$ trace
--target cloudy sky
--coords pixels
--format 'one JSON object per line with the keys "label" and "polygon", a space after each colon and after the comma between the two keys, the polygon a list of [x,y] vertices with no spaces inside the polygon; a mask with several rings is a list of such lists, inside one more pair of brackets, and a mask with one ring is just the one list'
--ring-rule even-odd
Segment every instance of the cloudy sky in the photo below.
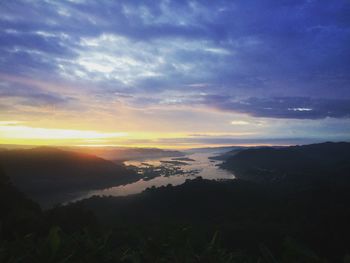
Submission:
{"label": "cloudy sky", "polygon": [[138,0],[93,1],[89,0],[35,1],[0,0],[0,142],[6,144],[128,145],[139,146],[183,147],[237,144],[290,144],[329,140],[350,140],[350,2],[346,0],[323,1],[309,0],[268,0],[264,1],[242,0],[193,1],[177,0],[142,1]]}

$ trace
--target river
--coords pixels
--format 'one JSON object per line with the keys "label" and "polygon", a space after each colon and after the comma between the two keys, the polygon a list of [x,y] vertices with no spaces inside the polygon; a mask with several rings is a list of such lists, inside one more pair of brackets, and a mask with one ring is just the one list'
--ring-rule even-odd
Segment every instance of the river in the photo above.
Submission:
{"label": "river", "polygon": [[[154,186],[156,187],[165,186],[169,184],[174,185],[178,185],[183,183],[188,179],[193,179],[200,176],[204,179],[218,180],[225,179],[235,179],[234,175],[230,172],[219,168],[218,166],[222,161],[212,160],[208,158],[217,155],[217,154],[210,152],[199,152],[186,155],[185,159],[179,158],[167,158],[153,159],[138,161],[127,161],[123,163],[127,166],[131,166],[141,168],[144,172],[146,168],[151,167],[152,171],[159,171],[159,176],[140,180],[136,182],[120,186],[113,187],[100,190],[95,190],[83,193],[77,198],[69,201],[76,201],[96,195],[101,196],[122,196],[140,193],[147,188]],[[166,173],[163,171],[170,171],[170,175]]]}

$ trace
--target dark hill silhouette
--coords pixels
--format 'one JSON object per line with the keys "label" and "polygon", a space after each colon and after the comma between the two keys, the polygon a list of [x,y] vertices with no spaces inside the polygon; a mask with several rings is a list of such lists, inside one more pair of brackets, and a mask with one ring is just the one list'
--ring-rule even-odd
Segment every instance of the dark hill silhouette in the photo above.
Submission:
{"label": "dark hill silhouette", "polygon": [[229,158],[223,163],[222,167],[234,172],[236,177],[258,181],[267,182],[309,183],[316,183],[322,180],[328,180],[334,183],[342,183],[346,180],[350,180],[350,143],[344,142],[335,143],[329,142],[324,143],[299,146],[294,146],[277,148],[273,147],[268,147],[252,149],[247,149],[237,153]]}
{"label": "dark hill silhouette", "polygon": [[[123,197],[93,197],[68,206],[71,209],[82,207],[92,211],[104,225],[111,225],[123,230],[137,228],[145,236],[152,238],[162,236],[173,235],[177,225],[204,239],[214,232],[219,231],[222,244],[228,249],[241,249],[253,255],[262,243],[278,254],[285,238],[290,237],[300,241],[323,257],[329,258],[331,262],[340,262],[341,257],[350,252],[350,228],[348,222],[350,218],[350,184],[339,186],[324,184],[302,189],[289,187],[273,184],[261,184],[249,181],[238,180],[224,181],[211,181],[198,178],[194,180],[189,180],[183,185],[148,189],[140,194]],[[283,262],[323,262],[321,261],[295,261],[282,261]]]}
{"label": "dark hill silhouette", "polygon": [[138,176],[123,166],[89,154],[80,153],[61,150],[49,147],[40,147],[31,149],[21,149],[0,151],[0,162],[7,174],[18,188],[29,196],[34,197],[42,196],[49,194],[68,193],[74,191],[79,191],[103,188],[128,183],[139,179]]}
{"label": "dark hill silhouette", "polygon": [[5,174],[1,166],[0,169],[0,240],[3,238],[12,238],[16,234],[27,234],[33,231],[37,230],[37,226],[41,216],[42,216],[40,206],[35,203],[29,199],[14,186],[11,182],[9,177],[5,175]]}

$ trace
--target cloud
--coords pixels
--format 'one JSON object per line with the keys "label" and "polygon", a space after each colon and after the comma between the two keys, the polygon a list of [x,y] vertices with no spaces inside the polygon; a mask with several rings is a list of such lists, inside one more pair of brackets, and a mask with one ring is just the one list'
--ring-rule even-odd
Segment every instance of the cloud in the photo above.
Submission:
{"label": "cloud", "polygon": [[0,135],[7,139],[19,139],[24,141],[32,139],[47,140],[54,140],[77,139],[81,140],[90,139],[98,139],[117,138],[126,136],[127,134],[123,132],[106,133],[95,131],[80,130],[58,129],[53,129],[34,127],[27,126],[18,124],[21,122],[11,121],[4,122],[0,122]]}
{"label": "cloud", "polygon": [[231,121],[231,124],[234,125],[249,125],[250,123],[246,121],[240,120],[234,120],[236,121]]}
{"label": "cloud", "polygon": [[68,108],[72,105],[78,103],[77,99],[71,96],[62,94],[58,91],[50,91],[44,88],[40,88],[40,83],[33,82],[29,81],[28,83],[22,79],[11,78],[6,78],[6,76],[0,75],[0,105],[7,111],[16,109],[20,113],[22,108],[23,109],[28,112],[28,107],[32,108],[53,107],[57,107]]}
{"label": "cloud", "polygon": [[319,4],[313,1],[285,1],[278,3],[268,0],[263,4],[257,1],[169,1],[147,1],[135,0],[110,2],[88,1],[46,1],[40,4],[32,1],[16,1],[5,3],[0,7],[1,56],[0,65],[8,73],[40,75],[44,72],[53,75],[62,74],[63,78],[79,77],[96,83],[107,82],[114,82],[116,87],[142,88],[155,93],[165,89],[183,89],[194,83],[209,83],[215,86],[218,93],[244,93],[274,96],[283,89],[284,95],[293,96],[301,90],[311,96],[317,95],[325,96],[332,94],[329,87],[350,96],[348,88],[350,67],[349,63],[350,19],[346,16],[349,6],[346,1]]}
{"label": "cloud", "polygon": [[[43,105],[56,105],[61,114],[61,123],[69,122],[65,118],[69,117],[71,127],[82,122],[80,116],[83,111],[94,121],[103,118],[107,126],[122,119],[134,126],[150,108],[147,123],[155,124],[176,118],[185,127],[211,127],[206,118],[210,113],[217,130],[248,129],[257,124],[257,120],[250,122],[250,117],[286,120],[285,128],[294,120],[325,120],[329,117],[342,119],[349,118],[350,82],[350,6],[347,0],[327,2],[301,0],[293,1],[220,0],[216,1],[178,0],[141,0],[101,1],[94,0],[50,1],[15,0],[3,2],[0,7],[0,78],[9,84],[0,87],[0,108],[22,120],[33,116],[22,114],[29,109],[39,114]],[[3,74],[26,81],[11,81],[3,78]],[[170,129],[181,129],[175,125]],[[250,123],[244,126],[242,120]]]}
{"label": "cloud", "polygon": [[[183,138],[162,138],[151,140],[145,140],[141,142],[145,145],[152,145],[153,144],[169,146],[170,145],[176,146],[189,147],[218,146],[249,145],[291,145],[311,143],[322,142],[322,139],[318,138],[306,137],[283,137],[273,138],[269,137],[261,138],[245,138],[241,136],[208,136],[202,135],[194,137],[194,136]],[[128,143],[134,143],[138,141],[135,140],[129,140]]]}
{"label": "cloud", "polygon": [[[336,118],[350,118],[350,99],[331,99],[302,97],[284,97],[262,98],[254,98],[254,97],[243,100],[238,100],[225,96],[206,96],[204,99],[204,104],[223,111],[229,111],[248,114],[255,117],[281,118],[292,119],[320,119],[329,117]],[[238,124],[244,124],[240,122]]]}

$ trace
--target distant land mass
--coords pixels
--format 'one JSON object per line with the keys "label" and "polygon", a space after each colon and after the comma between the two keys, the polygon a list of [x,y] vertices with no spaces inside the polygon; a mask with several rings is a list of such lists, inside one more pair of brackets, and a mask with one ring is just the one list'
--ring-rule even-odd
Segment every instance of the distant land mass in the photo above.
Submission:
{"label": "distant land mass", "polygon": [[31,149],[22,149],[4,150],[0,151],[0,163],[6,173],[17,187],[26,194],[36,200],[40,200],[42,196],[60,194],[104,188],[133,182],[139,180],[139,176],[122,165],[119,165],[115,163],[90,154],[73,152],[58,149],[49,147],[39,147]]}
{"label": "distant land mass", "polygon": [[178,161],[191,162],[196,161],[194,159],[186,157],[175,157],[177,158],[172,158],[172,160]]}
{"label": "distant land mass", "polygon": [[247,147],[232,147],[228,148],[225,149],[228,149],[221,154],[214,156],[209,157],[209,159],[214,160],[218,160],[222,161],[226,160],[231,157],[238,153],[239,152],[245,149],[247,149]]}
{"label": "distant land mass", "polygon": [[212,146],[214,147],[208,147],[192,148],[185,151],[185,152],[190,154],[193,153],[209,152],[214,154],[216,153],[218,154],[232,151],[233,150],[239,149],[243,149],[247,147],[235,146],[226,146],[218,147]]}
{"label": "distant land mass", "polygon": [[350,170],[350,142],[328,142],[324,143],[297,146],[283,147],[272,147],[250,148],[237,152],[230,152],[225,154],[226,160],[221,166],[235,173],[236,178],[246,179],[261,182],[281,182],[296,183],[311,182],[316,183],[322,180],[329,180],[341,182],[345,180],[349,180]]}
{"label": "distant land mass", "polygon": [[156,148],[137,148],[119,147],[121,148],[115,147],[71,147],[66,149],[70,150],[87,153],[93,154],[105,159],[119,162],[129,160],[138,160],[153,159],[167,157],[181,157],[185,156],[185,153],[179,151],[171,150],[167,150]]}

